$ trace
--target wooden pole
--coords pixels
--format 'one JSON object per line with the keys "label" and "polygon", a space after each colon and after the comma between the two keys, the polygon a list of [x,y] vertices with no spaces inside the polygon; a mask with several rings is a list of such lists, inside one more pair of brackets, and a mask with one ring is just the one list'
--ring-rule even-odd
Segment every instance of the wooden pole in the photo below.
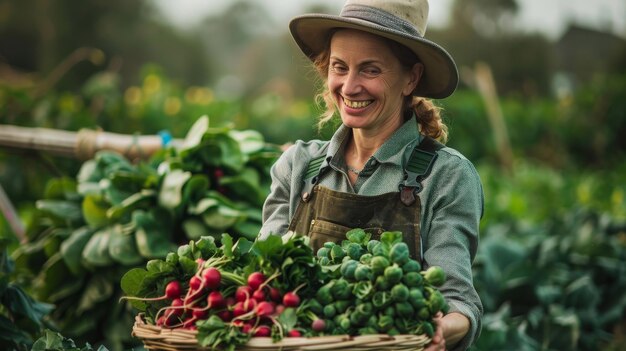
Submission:
{"label": "wooden pole", "polygon": [[[162,137],[158,135],[130,135],[106,132],[99,130],[82,129],[77,132],[59,130],[44,128],[33,128],[4,125],[0,125],[0,146],[41,151],[57,155],[85,160],[92,158],[99,150],[110,150],[118,152],[131,160],[148,158],[155,152],[162,148],[164,143]],[[183,141],[176,139],[171,139],[172,146],[180,145]]]}
{"label": "wooden pole", "polygon": [[507,128],[501,108],[495,84],[491,70],[487,64],[478,62],[474,71],[474,81],[482,97],[485,104],[488,119],[492,128],[495,145],[500,165],[507,173],[513,173],[513,154]]}

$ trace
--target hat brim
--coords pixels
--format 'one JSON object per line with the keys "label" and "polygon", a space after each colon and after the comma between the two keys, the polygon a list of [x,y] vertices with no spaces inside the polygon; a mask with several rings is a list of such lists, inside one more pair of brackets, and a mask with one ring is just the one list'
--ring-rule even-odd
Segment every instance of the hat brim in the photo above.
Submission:
{"label": "hat brim", "polygon": [[329,31],[336,28],[355,29],[374,34],[398,42],[413,51],[424,65],[424,74],[412,95],[438,99],[450,96],[458,85],[458,73],[455,62],[447,51],[437,44],[424,38],[403,33],[365,20],[324,14],[311,14],[294,17],[289,24],[290,31],[296,43],[305,55],[312,60],[324,49]]}

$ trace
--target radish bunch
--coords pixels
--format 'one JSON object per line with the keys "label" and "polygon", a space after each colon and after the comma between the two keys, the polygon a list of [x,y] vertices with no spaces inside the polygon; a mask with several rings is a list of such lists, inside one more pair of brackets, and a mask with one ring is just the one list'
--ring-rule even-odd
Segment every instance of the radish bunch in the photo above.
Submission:
{"label": "radish bunch", "polygon": [[[310,335],[310,322],[305,301],[315,294],[314,282],[319,270],[313,252],[308,245],[307,239],[302,237],[284,238],[275,237],[251,243],[244,239],[233,242],[225,238],[221,248],[201,251],[210,245],[201,240],[179,248],[177,252],[169,254],[165,260],[152,260],[145,269],[135,269],[128,272],[122,280],[122,287],[130,296],[124,297],[143,312],[147,322],[163,328],[197,330],[198,343],[203,346],[217,346],[226,350],[244,343],[252,337],[270,337],[277,339]],[[152,297],[144,292],[162,291],[158,297]]]}

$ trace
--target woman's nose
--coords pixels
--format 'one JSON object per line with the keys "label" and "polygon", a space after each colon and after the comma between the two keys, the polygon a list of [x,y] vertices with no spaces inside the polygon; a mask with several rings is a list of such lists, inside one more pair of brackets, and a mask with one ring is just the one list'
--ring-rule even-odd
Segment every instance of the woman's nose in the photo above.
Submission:
{"label": "woman's nose", "polygon": [[346,95],[353,95],[358,93],[361,91],[362,87],[358,73],[352,70],[345,76],[342,88],[342,92]]}

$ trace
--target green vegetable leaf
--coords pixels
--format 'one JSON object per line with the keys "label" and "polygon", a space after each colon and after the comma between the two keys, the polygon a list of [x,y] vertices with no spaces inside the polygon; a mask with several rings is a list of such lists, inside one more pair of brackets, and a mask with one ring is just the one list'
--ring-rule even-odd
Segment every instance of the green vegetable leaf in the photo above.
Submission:
{"label": "green vegetable leaf", "polygon": [[163,219],[155,214],[155,212],[147,212],[140,210],[136,210],[132,216],[132,220],[135,224],[136,228],[135,235],[136,243],[139,253],[146,258],[158,258],[165,257],[171,251],[175,251],[175,245],[171,242],[170,235],[169,225],[163,223]]}
{"label": "green vegetable leaf", "polygon": [[104,226],[108,223],[108,219],[106,213],[110,205],[105,201],[104,197],[99,195],[93,194],[89,194],[83,199],[82,206],[82,212],[85,220],[90,227],[94,228],[98,228]]}
{"label": "green vegetable leaf", "polygon": [[93,266],[109,266],[114,262],[109,253],[109,243],[111,236],[112,227],[107,227],[95,233],[89,240],[83,251],[82,256],[84,261]]}
{"label": "green vegetable leaf", "polygon": [[[134,268],[125,273],[120,282],[120,286],[124,293],[128,296],[139,296],[143,282],[148,273],[145,269],[139,268]],[[141,311],[145,311],[146,307],[146,303],[136,300],[129,300],[132,306],[136,308]]]}
{"label": "green vegetable leaf", "polygon": [[82,263],[82,254],[84,249],[95,231],[85,226],[77,229],[73,231],[69,238],[62,242],[60,248],[61,255],[69,270],[75,275],[78,275],[85,270]]}
{"label": "green vegetable leaf", "polygon": [[186,182],[192,177],[192,173],[176,169],[165,175],[158,197],[158,202],[160,206],[170,209],[175,209],[183,203],[183,188]]}
{"label": "green vegetable leaf", "polygon": [[130,266],[138,264],[144,261],[143,257],[139,254],[134,236],[132,234],[127,234],[122,231],[121,225],[114,225],[110,231],[109,250],[109,254],[112,259],[126,266]]}

